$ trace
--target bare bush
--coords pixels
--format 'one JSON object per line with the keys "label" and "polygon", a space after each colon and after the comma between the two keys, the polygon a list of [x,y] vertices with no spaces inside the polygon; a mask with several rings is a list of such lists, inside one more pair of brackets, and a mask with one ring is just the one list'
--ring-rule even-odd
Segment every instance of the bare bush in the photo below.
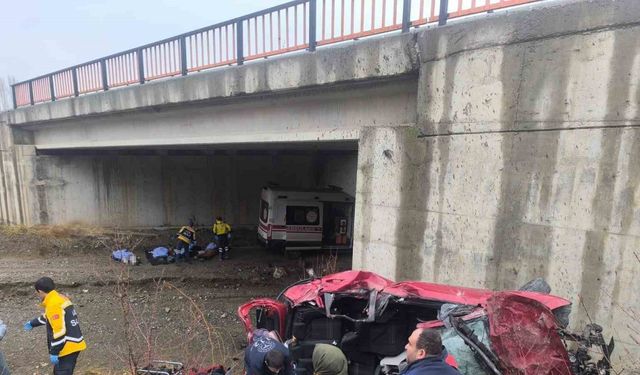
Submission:
{"label": "bare bush", "polygon": [[303,278],[314,277],[321,277],[332,274],[337,272],[338,268],[338,252],[331,252],[328,254],[317,255],[313,261],[307,260],[302,261],[303,274]]}
{"label": "bare bush", "polygon": [[[135,266],[113,261],[107,273],[109,280],[104,279],[106,275],[101,275],[105,284],[111,286],[113,299],[118,305],[122,313],[119,326],[123,343],[113,348],[113,353],[126,368],[129,374],[134,375],[137,368],[141,368],[156,360],[169,360],[183,362],[186,368],[198,368],[220,363],[228,363],[237,352],[233,338],[223,327],[216,327],[209,321],[207,314],[193,296],[186,291],[161,277],[149,284],[141,280],[135,280]],[[124,232],[117,232],[112,236],[103,237],[99,241],[102,247],[110,251],[121,249],[137,250],[142,240],[133,234]]]}

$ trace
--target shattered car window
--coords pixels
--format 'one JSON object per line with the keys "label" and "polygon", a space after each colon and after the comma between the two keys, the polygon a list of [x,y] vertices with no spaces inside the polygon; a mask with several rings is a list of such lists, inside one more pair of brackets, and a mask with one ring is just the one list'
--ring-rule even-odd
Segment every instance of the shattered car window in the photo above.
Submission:
{"label": "shattered car window", "polygon": [[[489,374],[480,363],[470,348],[460,337],[453,328],[444,328],[441,332],[443,344],[448,351],[455,359],[458,365],[459,371],[463,374]],[[485,319],[476,319],[478,320],[466,322],[468,326],[480,340],[483,343],[489,347],[490,345],[488,324]]]}

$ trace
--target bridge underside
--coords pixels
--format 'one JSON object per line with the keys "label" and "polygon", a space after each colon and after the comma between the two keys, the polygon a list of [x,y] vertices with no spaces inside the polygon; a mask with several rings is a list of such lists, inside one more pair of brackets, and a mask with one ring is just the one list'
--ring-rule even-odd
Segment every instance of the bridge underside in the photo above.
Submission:
{"label": "bridge underside", "polygon": [[354,196],[357,159],[357,142],[341,142],[285,144],[245,144],[232,147],[201,147],[133,148],[113,150],[60,150],[39,152],[36,171],[40,187],[38,191],[40,222],[46,224],[81,222],[94,225],[128,227],[173,226],[185,223],[189,217],[195,216],[201,223],[210,223],[215,215],[222,215],[236,225],[256,225],[261,187],[269,183],[308,188],[331,185],[340,186]]}
{"label": "bridge underside", "polygon": [[33,134],[33,143],[37,150],[151,147],[165,146],[169,147],[259,143],[357,140],[361,128],[369,126],[392,126],[415,123],[417,82],[405,78],[393,81],[373,82],[347,86],[337,86],[316,90],[302,90],[293,94],[268,95],[153,109],[94,117],[63,120],[21,127]]}
{"label": "bridge underside", "polygon": [[143,227],[180,225],[193,215],[207,223],[216,215],[223,215],[236,225],[256,225],[260,190],[268,183],[305,188],[324,187],[330,184],[342,187],[351,195],[356,196],[357,153],[359,136],[364,127],[397,126],[416,122],[416,79],[401,78],[391,81],[379,81],[283,94],[248,97],[241,100],[224,100],[195,104],[22,126],[15,134],[24,134],[17,142],[33,149],[32,169],[37,181],[35,199],[28,214],[30,222],[45,224],[81,222],[93,225]]}

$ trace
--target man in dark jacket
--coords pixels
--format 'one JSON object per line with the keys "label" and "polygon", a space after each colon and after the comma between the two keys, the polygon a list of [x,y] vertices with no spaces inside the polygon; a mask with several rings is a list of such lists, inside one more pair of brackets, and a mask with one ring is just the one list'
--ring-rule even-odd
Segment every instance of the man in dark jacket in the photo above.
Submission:
{"label": "man in dark jacket", "polygon": [[444,375],[459,375],[459,372],[445,362],[448,355],[447,351],[442,345],[440,334],[435,330],[417,328],[409,338],[406,346],[408,367],[403,371],[402,375],[427,375],[431,374]]}
{"label": "man in dark jacket", "polygon": [[268,336],[254,336],[254,342],[245,349],[245,354],[244,358],[246,371],[247,375],[293,375],[292,363],[290,358],[289,351],[282,343]]}

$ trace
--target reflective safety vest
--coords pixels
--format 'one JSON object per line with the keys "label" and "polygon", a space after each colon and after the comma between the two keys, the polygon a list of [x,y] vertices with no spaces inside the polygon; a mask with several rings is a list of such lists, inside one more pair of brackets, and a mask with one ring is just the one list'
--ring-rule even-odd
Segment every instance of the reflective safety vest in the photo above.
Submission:
{"label": "reflective safety vest", "polygon": [[217,220],[214,225],[212,229],[214,234],[217,235],[223,235],[228,233],[231,232],[231,226],[223,221],[222,221]]}
{"label": "reflective safety vest", "polygon": [[192,241],[195,240],[195,231],[192,227],[188,226],[184,226],[179,230],[177,235],[178,239],[190,245]]}
{"label": "reflective safety vest", "polygon": [[47,333],[47,341],[50,354],[62,357],[86,349],[86,343],[84,339],[80,328],[78,316],[74,306],[67,297],[54,290],[47,294],[41,305],[46,309],[44,314],[30,322],[33,327],[46,325]]}

